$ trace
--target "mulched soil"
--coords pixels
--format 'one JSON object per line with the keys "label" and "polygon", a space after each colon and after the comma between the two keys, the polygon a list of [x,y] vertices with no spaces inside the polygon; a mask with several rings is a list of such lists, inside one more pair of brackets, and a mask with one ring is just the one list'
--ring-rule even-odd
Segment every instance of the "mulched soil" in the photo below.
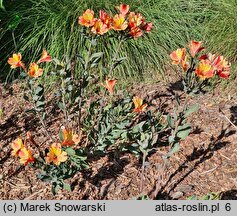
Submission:
{"label": "mulched soil", "polygon": [[[227,117],[235,124],[237,123],[237,103],[236,90],[233,86],[224,90],[219,87],[212,92],[193,97],[188,97],[188,104],[191,105],[196,103],[200,104],[200,110],[189,117],[189,121],[193,128],[187,139],[181,142],[181,150],[170,159],[168,164],[164,165],[162,157],[168,150],[167,146],[160,147],[148,157],[145,170],[144,193],[152,199],[185,199],[193,195],[202,196],[210,192],[220,192],[221,199],[237,199],[237,148],[236,143],[237,137],[236,128],[228,122]],[[140,195],[141,163],[134,155],[127,153],[122,154],[118,160],[112,154],[89,161],[90,169],[74,176],[70,181],[73,186],[73,192],[62,190],[56,195],[52,195],[50,185],[37,179],[35,170],[29,167],[20,167],[18,161],[10,155],[10,143],[19,136],[24,136],[27,131],[31,131],[36,141],[44,145],[49,144],[37,119],[32,113],[25,113],[23,109],[31,107],[22,98],[22,91],[19,83],[4,88],[0,86],[2,93],[1,99],[4,113],[0,120],[0,199],[116,199],[135,199]],[[142,96],[149,104],[149,109],[172,110],[174,103],[172,93],[164,83],[156,84],[143,84],[132,89],[133,93]],[[51,117],[47,121],[47,125],[54,137],[58,137],[58,130],[61,126],[62,118],[59,111],[49,107]],[[179,91],[174,91],[179,94]]]}

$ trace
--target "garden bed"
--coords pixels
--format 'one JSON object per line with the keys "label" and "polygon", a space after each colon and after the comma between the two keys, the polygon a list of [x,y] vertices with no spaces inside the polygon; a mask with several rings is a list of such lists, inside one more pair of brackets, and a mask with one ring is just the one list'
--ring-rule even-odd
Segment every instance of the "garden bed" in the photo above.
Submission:
{"label": "garden bed", "polygon": [[[150,199],[186,199],[193,195],[202,196],[210,192],[219,192],[222,199],[237,199],[237,171],[236,167],[237,155],[236,141],[237,137],[236,129],[228,122],[227,118],[236,123],[237,108],[236,91],[234,84],[224,90],[219,89],[212,92],[194,97],[188,97],[188,104],[200,104],[200,109],[188,118],[192,126],[191,134],[185,140],[180,143],[181,149],[170,158],[169,164],[164,167],[162,157],[168,150],[168,146],[160,146],[156,151],[152,151],[148,156],[145,171],[144,192]],[[89,169],[78,173],[68,181],[72,186],[72,193],[62,189],[54,196],[51,192],[51,186],[37,179],[35,170],[29,167],[20,166],[19,161],[10,156],[11,148],[10,143],[17,138],[30,131],[42,147],[50,145],[36,116],[24,112],[25,107],[30,106],[22,98],[21,84],[17,83],[8,86],[6,91],[1,85],[4,114],[0,121],[0,147],[1,151],[0,158],[0,199],[125,199],[135,199],[140,196],[139,190],[141,181],[141,161],[130,153],[121,153],[118,159],[112,151],[107,155],[88,158]],[[139,94],[148,102],[148,109],[172,109],[174,102],[172,98],[172,93],[164,83],[156,84],[142,84],[132,89],[133,94]],[[61,126],[62,116],[52,102],[48,108],[50,116],[47,120],[47,125],[54,137],[58,137],[58,130]],[[179,91],[174,91],[179,95]]]}

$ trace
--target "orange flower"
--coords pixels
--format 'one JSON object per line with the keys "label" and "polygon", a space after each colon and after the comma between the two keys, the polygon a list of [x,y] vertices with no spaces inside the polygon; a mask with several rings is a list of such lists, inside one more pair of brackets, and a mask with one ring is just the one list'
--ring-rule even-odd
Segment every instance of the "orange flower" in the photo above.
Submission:
{"label": "orange flower", "polygon": [[218,56],[214,66],[217,68],[217,75],[225,79],[229,78],[230,74],[228,70],[230,70],[231,64],[222,56]]}
{"label": "orange flower", "polygon": [[142,15],[143,14],[131,12],[129,15],[129,27],[131,28],[135,28],[140,26],[146,23],[145,22],[145,21]]}
{"label": "orange flower", "polygon": [[119,8],[120,14],[123,14],[121,15],[126,16],[128,14],[130,6],[125,4],[120,4]]}
{"label": "orange flower", "polygon": [[175,51],[174,51],[170,54],[170,58],[173,60],[172,63],[173,64],[179,64],[184,60],[186,53],[186,49],[184,48],[179,48]]}
{"label": "orange flower", "polygon": [[143,100],[139,97],[138,96],[134,96],[133,98],[133,102],[135,106],[134,110],[132,111],[135,112],[143,112],[146,108],[148,105],[147,104],[143,104]]}
{"label": "orange flower", "polygon": [[208,60],[210,61],[213,68],[216,72],[217,75],[225,79],[227,79],[230,75],[229,71],[227,70],[230,70],[231,64],[222,56],[217,56],[217,58],[215,54],[213,54],[209,53],[209,54],[201,56],[200,59]]}
{"label": "orange flower", "polygon": [[80,139],[78,135],[73,133],[73,131],[72,130],[64,129],[63,130],[63,140],[62,144],[65,146],[70,146],[76,144],[78,144],[80,141]]}
{"label": "orange flower", "polygon": [[94,11],[89,9],[87,9],[83,14],[83,15],[79,17],[79,24],[83,26],[89,27],[93,26],[96,20],[96,18],[94,18]]}
{"label": "orange flower", "polygon": [[227,79],[229,78],[230,74],[230,72],[228,71],[217,71],[217,75],[222,78]]}
{"label": "orange flower", "polygon": [[109,29],[106,24],[104,24],[101,20],[97,20],[91,30],[92,33],[102,35],[108,32]]}
{"label": "orange flower", "polygon": [[66,152],[61,150],[61,144],[59,143],[53,143],[50,148],[48,154],[47,152],[47,156],[45,158],[46,162],[49,163],[53,162],[54,164],[58,166],[61,162],[65,162],[66,161],[68,157],[67,158],[67,154]]}
{"label": "orange flower", "polygon": [[38,62],[38,63],[47,62],[51,62],[52,60],[52,59],[50,55],[49,56],[46,50],[44,49],[43,49],[41,57],[39,61]]}
{"label": "orange flower", "polygon": [[152,28],[153,30],[153,26],[152,22],[149,22],[145,24],[143,28],[143,30],[147,32],[147,33],[151,32]]}
{"label": "orange flower", "polygon": [[194,40],[192,40],[188,46],[189,47],[191,56],[194,58],[196,54],[204,50],[204,47],[201,47],[202,43],[203,43],[202,41],[198,42]]}
{"label": "orange flower", "polygon": [[231,66],[231,64],[222,56],[218,56],[213,62],[213,66],[219,71],[223,71],[230,70]]}
{"label": "orange flower", "polygon": [[104,12],[106,11],[100,10],[99,14],[100,20],[108,27],[106,28],[110,28],[111,23],[111,19],[112,20],[108,14],[109,13]]}
{"label": "orange flower", "polygon": [[34,162],[35,160],[35,159],[32,154],[32,151],[31,150],[27,150],[24,146],[22,149],[21,148],[18,155],[20,158],[20,163],[24,165],[25,166],[29,163]]}
{"label": "orange flower", "polygon": [[102,83],[101,85],[103,86],[108,90],[110,94],[113,94],[113,90],[115,85],[117,81],[116,79],[106,79],[105,84]]}
{"label": "orange flower", "polygon": [[21,61],[22,57],[20,53],[16,54],[13,54],[13,57],[10,57],[8,60],[8,64],[12,65],[11,66],[11,68],[16,69],[14,68],[21,67],[22,67],[24,71],[25,69],[26,71],[26,68],[23,62]]}
{"label": "orange flower", "polygon": [[117,15],[119,14],[115,15],[112,22],[113,27],[111,27],[115,30],[119,30],[118,31],[124,30],[128,27],[128,23],[127,22],[122,14]]}
{"label": "orange flower", "polygon": [[213,77],[214,75],[214,71],[211,64],[209,60],[201,60],[195,72],[197,76],[201,78],[202,80]]}
{"label": "orange flower", "polygon": [[181,66],[184,72],[186,72],[188,68],[189,64],[188,60],[188,56],[187,54],[181,62]]}
{"label": "orange flower", "polygon": [[32,77],[36,78],[42,76],[43,72],[43,69],[39,68],[39,66],[35,63],[34,62],[30,64],[30,68],[28,72],[29,76]]}
{"label": "orange flower", "polygon": [[143,33],[141,29],[137,27],[133,28],[132,28],[130,32],[130,34],[133,38],[137,38],[143,35]]}
{"label": "orange flower", "polygon": [[12,149],[12,153],[11,151],[12,156],[18,156],[21,149],[24,148],[23,142],[21,138],[17,138],[17,139],[13,141],[11,145]]}

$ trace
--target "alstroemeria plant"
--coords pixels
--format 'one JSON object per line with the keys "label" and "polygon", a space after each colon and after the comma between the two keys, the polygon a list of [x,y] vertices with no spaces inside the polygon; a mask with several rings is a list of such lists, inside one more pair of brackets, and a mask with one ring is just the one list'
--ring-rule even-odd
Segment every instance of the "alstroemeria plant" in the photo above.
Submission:
{"label": "alstroemeria plant", "polygon": [[62,136],[60,140],[44,148],[40,147],[34,139],[31,133],[27,131],[26,137],[23,142],[22,138],[18,138],[11,143],[11,149],[12,147],[11,155],[19,158],[19,163],[24,166],[30,165],[31,167],[41,171],[37,176],[43,181],[50,181],[52,184],[52,192],[55,193],[61,188],[65,189],[70,190],[70,186],[63,181],[66,179],[73,176],[76,172],[80,171],[83,167],[86,168],[87,166],[86,161],[85,163],[86,157],[82,155],[84,154],[82,149],[78,148],[77,144],[80,142],[78,135],[71,130],[63,128],[62,132]]}
{"label": "alstroemeria plant", "polygon": [[94,17],[94,11],[90,9],[88,9],[84,12],[82,16],[79,17],[78,23],[83,26],[87,28],[89,28],[88,33],[102,35],[106,33],[111,30],[118,31],[126,37],[130,37],[135,38],[142,36],[144,33],[149,33],[153,28],[152,22],[146,22],[142,14],[140,13],[134,12],[130,12],[130,6],[125,4],[121,4],[118,8],[119,13],[111,16],[106,12],[104,10],[100,10],[98,19]]}
{"label": "alstroemeria plant", "polygon": [[197,42],[199,41],[192,40],[188,45],[188,50],[185,48],[179,48],[175,51],[174,51],[169,55],[172,60],[172,64],[179,65],[182,69],[183,73],[182,74],[182,81],[183,87],[185,92],[189,93],[193,93],[195,94],[201,92],[208,83],[209,79],[215,76],[218,76],[222,78],[226,79],[230,76],[230,72],[229,72],[231,65],[223,56],[209,53],[207,54],[201,54],[205,50],[203,46],[202,47],[203,41]]}

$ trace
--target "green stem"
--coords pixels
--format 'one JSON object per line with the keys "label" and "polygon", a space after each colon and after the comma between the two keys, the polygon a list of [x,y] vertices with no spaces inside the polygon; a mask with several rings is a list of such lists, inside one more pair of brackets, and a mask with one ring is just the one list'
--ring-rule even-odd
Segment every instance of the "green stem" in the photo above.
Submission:
{"label": "green stem", "polygon": [[112,72],[114,68],[114,66],[116,62],[116,60],[118,56],[119,51],[121,46],[124,41],[125,40],[121,39],[118,44],[117,46],[111,62],[111,64],[109,68],[109,72],[108,75],[112,74],[111,75],[113,76]]}
{"label": "green stem", "polygon": [[[51,134],[48,132],[45,121],[44,120],[41,115],[41,113],[37,111],[36,105],[34,101],[30,103],[32,104],[34,110],[35,110],[37,116],[40,122],[43,127],[45,133],[51,141],[54,141],[54,139],[53,139]],[[31,97],[33,98],[32,84],[30,82],[30,89]]]}
{"label": "green stem", "polygon": [[15,38],[14,31],[12,31],[12,38],[14,43],[15,51],[17,51],[17,46]]}
{"label": "green stem", "polygon": [[82,78],[80,78],[79,89],[80,87],[79,92],[80,92],[78,106],[78,123],[77,127],[78,133],[80,133],[81,127],[81,111],[82,97],[84,93],[84,88],[82,86],[84,83],[86,79],[85,74],[85,73],[88,69],[90,57],[91,57],[92,49],[92,44],[90,43],[86,59],[85,60],[84,70],[82,76]]}
{"label": "green stem", "polygon": [[145,167],[145,163],[147,155],[147,153],[145,150],[143,153],[142,167],[141,178],[140,191],[140,195],[143,191],[144,187],[144,179]]}

